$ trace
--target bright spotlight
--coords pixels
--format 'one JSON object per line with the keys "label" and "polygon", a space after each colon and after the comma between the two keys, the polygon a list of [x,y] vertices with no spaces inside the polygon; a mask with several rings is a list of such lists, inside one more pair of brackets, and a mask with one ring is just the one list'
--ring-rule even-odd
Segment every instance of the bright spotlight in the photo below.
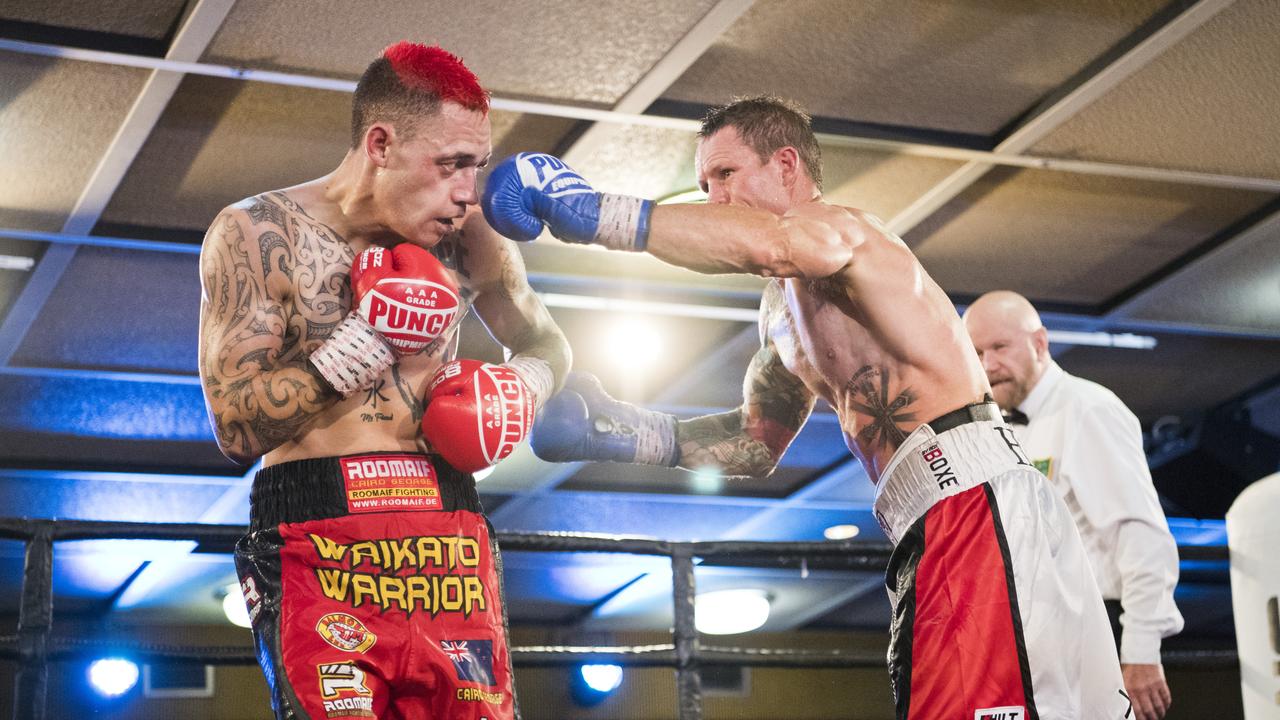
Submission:
{"label": "bright spotlight", "polygon": [[850,539],[857,536],[860,531],[858,525],[848,524],[840,524],[829,527],[824,530],[824,537],[830,540],[841,540]]}
{"label": "bright spotlight", "polygon": [[118,697],[126,693],[136,685],[139,675],[138,667],[134,662],[121,658],[104,658],[93,661],[89,666],[87,674],[90,684],[96,692],[105,697],[110,698]]}
{"label": "bright spotlight", "polygon": [[757,589],[734,589],[698,594],[695,600],[695,624],[698,631],[707,634],[719,635],[744,633],[754,630],[764,625],[770,613],[770,600],[765,591]]}
{"label": "bright spotlight", "polygon": [[222,608],[226,618],[233,624],[245,628],[252,627],[246,603],[239,584],[231,583],[224,588],[225,594],[222,601]]}
{"label": "bright spotlight", "polygon": [[694,470],[692,481],[692,486],[695,491],[704,494],[714,494],[719,492],[723,486],[723,477],[718,468],[712,467],[704,467]]}
{"label": "bright spotlight", "polygon": [[623,671],[622,666],[610,664],[590,664],[581,666],[580,671],[583,679],[589,688],[600,693],[609,693],[619,687],[622,681]]}
{"label": "bright spotlight", "polygon": [[637,371],[648,371],[661,356],[663,348],[663,337],[651,323],[641,318],[633,316],[624,316],[611,321],[602,336],[606,351],[617,366],[622,370]]}

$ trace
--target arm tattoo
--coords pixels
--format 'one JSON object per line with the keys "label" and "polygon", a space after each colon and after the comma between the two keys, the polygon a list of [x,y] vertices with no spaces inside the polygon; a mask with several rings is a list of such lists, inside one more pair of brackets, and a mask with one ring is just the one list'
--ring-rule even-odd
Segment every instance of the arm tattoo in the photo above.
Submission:
{"label": "arm tattoo", "polygon": [[851,407],[859,413],[869,416],[870,420],[858,433],[859,442],[872,449],[897,448],[905,439],[908,433],[899,427],[899,423],[914,423],[916,415],[909,410],[910,405],[918,399],[913,389],[908,387],[894,395],[890,389],[891,384],[889,368],[885,367],[878,368],[868,365],[858,370],[846,385]]}
{"label": "arm tattoo", "polygon": [[679,421],[677,425],[677,438],[681,451],[680,465],[689,469],[696,469],[707,466],[717,467],[730,476],[761,476],[769,474],[776,464],[767,446],[746,434],[743,428],[743,416],[741,409],[730,412]]}
{"label": "arm tattoo", "polygon": [[812,410],[816,398],[797,376],[788,371],[768,334],[770,328],[780,327],[789,332],[790,324],[779,326],[779,322],[789,323],[785,301],[775,284],[771,283],[765,295],[762,310],[762,345],[751,361],[744,384],[745,405],[739,410],[681,422],[678,426],[678,439],[681,445],[682,465],[715,464],[731,475],[763,476],[770,474],[792,440],[803,426]]}
{"label": "arm tattoo", "polygon": [[[337,399],[337,392],[319,380],[303,354],[303,342],[320,334],[296,312],[291,312],[270,292],[269,283],[285,283],[297,289],[302,243],[291,242],[284,224],[289,222],[288,213],[266,196],[254,199],[244,212],[257,234],[255,242],[231,213],[218,216],[200,257],[205,291],[201,312],[201,363],[206,395],[221,447],[241,460],[255,458],[293,438],[313,418]],[[339,310],[343,307],[342,297],[320,302]]]}

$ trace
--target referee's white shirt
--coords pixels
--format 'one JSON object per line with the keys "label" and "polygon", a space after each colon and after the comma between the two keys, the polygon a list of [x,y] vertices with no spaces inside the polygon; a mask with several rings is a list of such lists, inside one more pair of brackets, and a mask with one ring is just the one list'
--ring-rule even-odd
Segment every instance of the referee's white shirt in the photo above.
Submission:
{"label": "referee's white shirt", "polygon": [[1064,500],[1076,521],[1103,598],[1122,601],[1120,658],[1122,663],[1160,663],[1160,639],[1178,633],[1185,624],[1172,596],[1179,574],[1177,549],[1155,491],[1144,452],[1139,421],[1113,392],[1094,382],[1072,376],[1052,362],[1019,408],[1029,419],[1029,426],[1015,426],[1015,433],[1028,456],[1049,479]]}

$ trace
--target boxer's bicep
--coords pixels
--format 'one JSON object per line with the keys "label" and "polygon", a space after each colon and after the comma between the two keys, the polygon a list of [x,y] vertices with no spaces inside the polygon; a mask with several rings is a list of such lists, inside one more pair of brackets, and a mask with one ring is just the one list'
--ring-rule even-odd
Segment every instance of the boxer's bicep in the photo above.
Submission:
{"label": "boxer's bicep", "polygon": [[516,355],[530,355],[546,361],[552,368],[557,389],[562,383],[571,363],[571,354],[567,340],[539,298],[529,285],[523,260],[514,243],[495,235],[493,239],[500,244],[495,248],[491,245],[482,253],[477,253],[477,266],[473,269],[477,293],[472,306],[495,340]]}
{"label": "boxer's bicep", "polygon": [[241,210],[229,209],[218,215],[206,236],[200,258],[202,289],[198,358],[202,386],[219,445],[227,456],[241,462],[249,461],[291,439],[315,414],[332,405],[336,397],[304,360],[283,363],[280,358],[287,328],[286,312],[277,293],[272,291],[267,249],[285,241],[277,228],[252,224]]}

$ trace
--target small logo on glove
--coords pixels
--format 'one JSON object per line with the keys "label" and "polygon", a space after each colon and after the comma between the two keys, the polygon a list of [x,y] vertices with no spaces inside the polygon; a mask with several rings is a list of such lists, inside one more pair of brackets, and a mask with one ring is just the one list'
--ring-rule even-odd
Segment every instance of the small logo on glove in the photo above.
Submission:
{"label": "small logo on glove", "polygon": [[551,197],[562,197],[576,194],[593,193],[594,191],[585,180],[556,157],[539,153],[521,153],[517,158],[517,165],[521,181],[525,187],[535,187]]}

